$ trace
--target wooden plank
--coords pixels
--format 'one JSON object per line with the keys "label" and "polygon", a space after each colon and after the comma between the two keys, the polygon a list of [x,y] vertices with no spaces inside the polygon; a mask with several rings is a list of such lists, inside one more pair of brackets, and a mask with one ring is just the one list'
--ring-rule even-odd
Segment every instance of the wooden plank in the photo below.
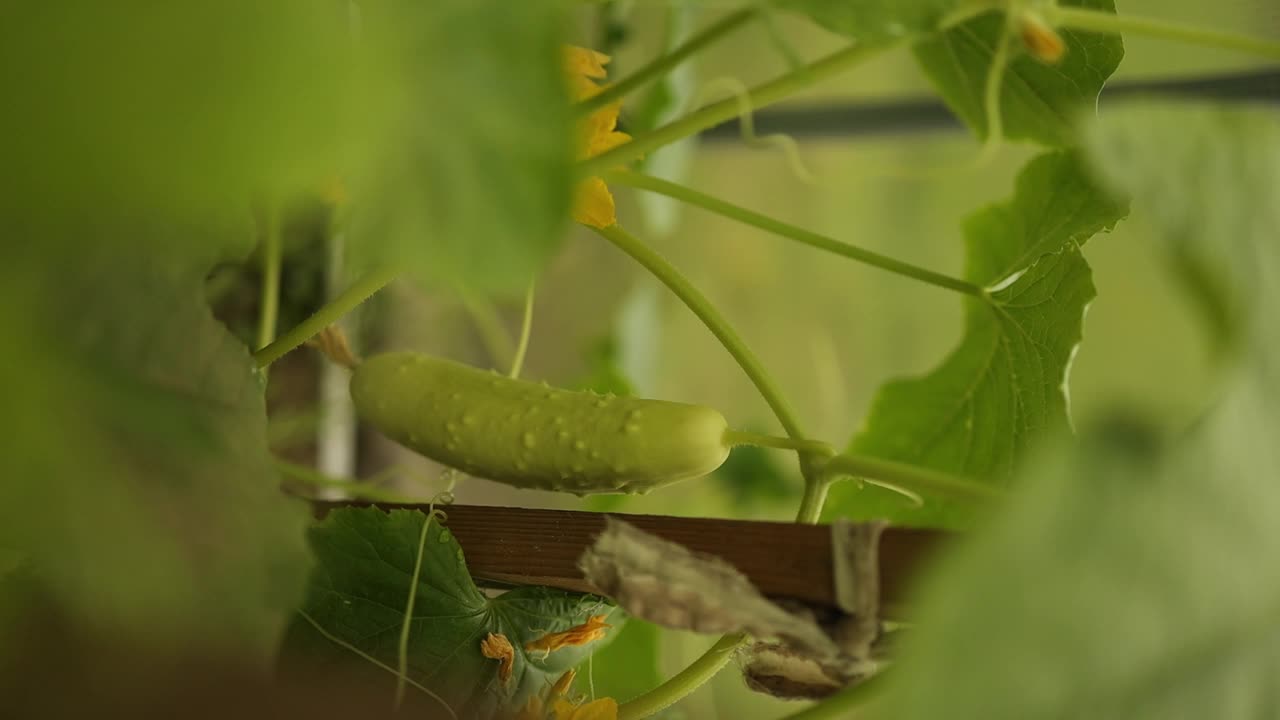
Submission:
{"label": "wooden plank", "polygon": [[[505,583],[543,585],[578,591],[591,591],[577,566],[578,557],[604,527],[603,513],[541,509],[455,505],[443,509],[448,516],[447,524],[464,551],[469,569],[475,578]],[[700,552],[716,555],[736,566],[767,596],[796,600],[822,607],[836,607],[829,526],[722,519],[690,518],[616,513],[612,514],[640,528]],[[897,615],[909,584],[943,538],[940,532],[889,527],[882,536],[880,554],[882,600],[887,616]],[[427,506],[338,501],[314,503],[318,517],[341,506],[370,506],[427,510]]]}

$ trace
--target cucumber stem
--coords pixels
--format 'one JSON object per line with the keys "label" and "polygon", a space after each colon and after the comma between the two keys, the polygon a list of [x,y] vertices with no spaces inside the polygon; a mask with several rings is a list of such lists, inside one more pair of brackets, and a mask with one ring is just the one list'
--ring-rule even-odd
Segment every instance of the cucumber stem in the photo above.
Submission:
{"label": "cucumber stem", "polygon": [[1046,21],[1055,27],[1111,34],[1131,33],[1203,46],[1234,50],[1273,59],[1280,60],[1280,43],[1261,38],[1214,30],[1157,19],[1088,9],[1048,5],[1040,10]]}
{"label": "cucumber stem", "polygon": [[821,468],[825,479],[833,480],[840,476],[862,477],[900,487],[921,495],[945,496],[955,499],[976,502],[987,502],[1000,499],[1004,495],[999,489],[945,473],[904,463],[862,455],[843,453],[830,458]]}
{"label": "cucumber stem", "polygon": [[268,207],[265,214],[265,233],[262,246],[262,273],[257,344],[258,349],[268,346],[275,338],[278,314],[282,257],[282,235],[279,211],[274,207]]}
{"label": "cucumber stem", "polygon": [[[700,108],[668,124],[638,136],[626,143],[577,164],[576,170],[578,177],[588,177],[635,160],[650,152],[736,117],[741,112],[741,98],[732,97]],[[903,43],[904,39],[880,44],[854,44],[796,69],[780,77],[751,89],[745,97],[753,110],[778,101]]]}
{"label": "cucumber stem", "polygon": [[605,228],[593,228],[595,232],[638,262],[672,291],[703,323],[720,342],[743,370],[773,411],[789,436],[800,441],[805,437],[795,413],[768,372],[726,319],[697,288],[664,258],[638,239],[615,224]]}
{"label": "cucumber stem", "polygon": [[259,368],[264,368],[299,346],[366,300],[393,280],[400,273],[397,268],[385,267],[371,271],[342,293],[311,316],[273,342],[254,353],[253,357]]}
{"label": "cucumber stem", "polygon": [[724,442],[731,447],[746,445],[794,450],[813,454],[830,456],[835,455],[834,449],[827,443],[817,440],[775,436],[744,431],[728,430],[724,436]]}
{"label": "cucumber stem", "polygon": [[423,501],[422,497],[417,497],[386,490],[380,484],[381,477],[390,473],[384,471],[366,480],[360,480],[332,477],[309,467],[275,458],[273,463],[277,471],[287,478],[316,488],[341,490],[344,495],[350,498],[397,504],[417,504]]}
{"label": "cucumber stem", "polygon": [[659,686],[619,706],[616,720],[640,720],[662,711],[695,690],[706,682],[728,663],[737,649],[747,641],[747,635],[739,633],[733,633],[724,636],[694,662]]}
{"label": "cucumber stem", "polygon": [[626,170],[613,170],[604,175],[606,180],[667,196],[737,221],[815,248],[829,252],[902,276],[941,288],[977,297],[985,297],[984,291],[975,284],[928,270],[795,226],[706,194],[694,189],[648,175]]}
{"label": "cucumber stem", "polygon": [[664,75],[690,56],[721,39],[756,16],[760,10],[759,5],[741,9],[731,13],[664,55],[649,62],[618,82],[608,86],[601,92],[576,104],[573,109],[580,118],[624,97],[648,82]]}

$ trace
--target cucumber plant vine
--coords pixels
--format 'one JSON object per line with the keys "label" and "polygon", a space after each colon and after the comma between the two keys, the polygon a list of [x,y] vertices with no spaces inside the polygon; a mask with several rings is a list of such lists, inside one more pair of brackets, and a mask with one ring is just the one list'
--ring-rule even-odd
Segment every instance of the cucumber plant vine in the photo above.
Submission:
{"label": "cucumber plant vine", "polygon": [[[886,518],[903,525],[963,529],[970,539],[921,583],[918,627],[888,674],[835,692],[789,718],[845,717],[856,708],[894,718],[958,717],[1165,716],[1174,699],[1207,714],[1232,702],[1232,679],[1185,670],[1211,651],[1231,665],[1276,669],[1245,635],[1273,636],[1280,586],[1237,558],[1280,546],[1274,455],[1277,340],[1266,323],[1280,273],[1280,130],[1273,112],[1147,101],[1095,113],[1096,98],[1124,56],[1120,34],[1280,61],[1280,41],[1117,12],[1111,0],[746,1],[625,76],[609,78],[607,56],[566,43],[569,12],[558,3],[463,0],[346,4],[341,14],[296,0],[269,6],[234,0],[215,9],[56,7],[0,10],[0,25],[23,30],[0,46],[0,75],[27,114],[4,120],[3,147],[24,180],[0,201],[10,233],[39,242],[6,251],[0,329],[17,342],[8,359],[38,381],[0,380],[20,422],[8,427],[6,481],[0,493],[0,638],[31,641],[16,629],[36,609],[54,608],[95,643],[123,634],[159,667],[195,647],[294,679],[333,669],[395,683],[387,707],[439,717],[641,719],[670,708],[721,670],[750,638],[731,632],[682,670],[630,697],[597,697],[581,670],[628,625],[607,597],[531,586],[489,595],[474,583],[448,521],[449,487],[429,513],[344,508],[312,523],[302,502],[276,492],[279,477],[384,501],[401,499],[374,483],[348,482],[271,455],[266,442],[266,369],[309,341],[352,370],[351,396],[363,422],[454,470],[524,488],[581,494],[646,492],[713,472],[738,445],[794,452],[804,487],[795,521]],[[964,271],[947,275],[793,224],[633,166],[639,161],[743,113],[789,99],[846,71],[893,53],[910,53],[939,96],[982,144],[973,164],[988,163],[1009,140],[1036,146],[1008,197],[966,218]],[[657,195],[958,297],[965,313],[959,343],[931,372],[882,385],[857,433],[845,444],[815,437],[769,370],[702,289],[635,233],[611,194],[623,188]],[[548,387],[519,378],[530,339],[534,277],[554,255],[569,217],[655,278],[707,328],[772,411],[782,436],[740,428],[709,407]],[[1219,344],[1220,397],[1170,443],[1140,417],[1072,430],[1066,382],[1096,290],[1083,247],[1127,217],[1131,207],[1155,235],[1154,252]],[[356,358],[329,327],[397,278],[476,296],[525,290],[524,323],[508,376],[408,352]],[[739,31],[780,14],[809,19],[849,43],[743,92],[627,134],[628,100]],[[286,219],[297,197],[338,204],[353,282],[307,318],[287,319]],[[257,328],[242,343],[209,314],[210,270],[251,255],[262,277]],[[1245,590],[1220,617],[1203,617],[1216,572]],[[83,48],[21,82],[13,75],[46,47]],[[1124,621],[1124,665],[1109,664],[1108,609]],[[1059,674],[1038,661],[1028,639],[1068,648]],[[1072,602],[1053,622],[1013,602],[1020,591],[1044,604]],[[1186,554],[1184,579],[1169,560],[1182,536],[1204,539]],[[1248,689],[1260,709],[1280,702],[1266,683]],[[1191,600],[1143,611],[1166,590]],[[1144,522],[1121,511],[1145,503],[1153,510]],[[84,452],[59,451],[73,433]],[[342,193],[321,190],[337,174]]]}

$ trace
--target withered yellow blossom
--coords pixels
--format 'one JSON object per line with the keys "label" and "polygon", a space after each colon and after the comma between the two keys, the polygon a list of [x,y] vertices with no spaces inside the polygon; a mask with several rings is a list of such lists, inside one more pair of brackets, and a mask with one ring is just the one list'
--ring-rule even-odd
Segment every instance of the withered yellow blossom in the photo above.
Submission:
{"label": "withered yellow blossom", "polygon": [[[621,100],[607,105],[580,119],[576,130],[577,142],[576,156],[579,161],[597,156],[630,140],[631,136],[616,130]],[[604,88],[594,80],[606,78],[607,72],[604,66],[610,61],[609,56],[586,48],[567,46],[565,50],[565,69],[569,80],[571,97],[577,103],[600,92]],[[576,189],[572,214],[575,221],[594,227],[601,228],[616,224],[616,211],[613,197],[602,179],[598,177],[590,177],[580,182]]]}
{"label": "withered yellow blossom", "polygon": [[498,676],[501,684],[506,685],[512,675],[514,660],[514,649],[509,640],[502,634],[489,633],[481,642],[481,652],[484,657],[500,661]]}
{"label": "withered yellow blossom", "polygon": [[606,615],[596,615],[588,618],[587,622],[571,627],[564,631],[547,634],[539,638],[525,643],[524,648],[527,652],[541,652],[548,654],[562,647],[584,645],[604,637],[608,629],[612,626],[604,622]]}

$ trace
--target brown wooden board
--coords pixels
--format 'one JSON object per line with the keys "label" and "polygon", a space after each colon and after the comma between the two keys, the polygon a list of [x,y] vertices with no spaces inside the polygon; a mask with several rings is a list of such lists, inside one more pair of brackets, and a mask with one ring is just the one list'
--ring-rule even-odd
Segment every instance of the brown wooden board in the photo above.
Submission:
{"label": "brown wooden board", "polygon": [[[524,585],[542,585],[577,591],[592,591],[577,567],[577,559],[604,527],[604,513],[524,508],[454,505],[442,508],[448,517],[446,524],[462,546],[470,573],[477,579]],[[725,519],[692,518],[614,513],[615,517],[691,549],[721,557],[743,572],[765,595],[836,608],[829,526]],[[881,600],[886,616],[896,616],[911,582],[946,534],[934,531],[889,527],[882,536],[880,550]],[[426,510],[428,506],[339,501],[314,503],[320,517],[336,507],[369,506]]]}

